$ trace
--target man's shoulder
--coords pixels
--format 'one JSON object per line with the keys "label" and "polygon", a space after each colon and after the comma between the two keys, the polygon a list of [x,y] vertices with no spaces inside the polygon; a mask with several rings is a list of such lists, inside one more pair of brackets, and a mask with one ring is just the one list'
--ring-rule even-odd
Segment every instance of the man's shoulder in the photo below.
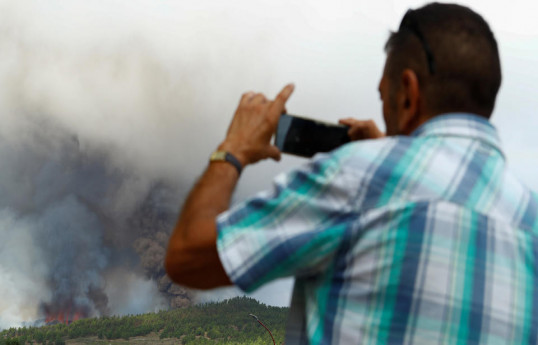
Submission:
{"label": "man's shoulder", "polygon": [[415,151],[423,145],[424,138],[420,138],[408,136],[394,136],[376,139],[356,141],[345,145],[335,150],[330,153],[330,158],[335,160],[344,167],[348,167],[353,169],[370,167],[373,165],[388,165],[395,164],[404,157],[413,155],[412,151]]}

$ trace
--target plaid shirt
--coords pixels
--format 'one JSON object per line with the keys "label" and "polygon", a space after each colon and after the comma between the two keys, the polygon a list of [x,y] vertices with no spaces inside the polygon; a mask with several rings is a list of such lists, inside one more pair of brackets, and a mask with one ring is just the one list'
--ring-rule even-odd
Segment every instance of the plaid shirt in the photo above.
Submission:
{"label": "plaid shirt", "polygon": [[468,114],[447,114],[428,121],[411,135],[352,143],[327,154],[320,154],[300,169],[276,177],[273,190],[263,192],[218,217],[218,249],[222,264],[233,282],[247,292],[279,277],[296,276],[285,344],[537,344],[538,318],[538,226],[537,222],[538,196],[525,187],[508,169],[494,128],[487,120]]}

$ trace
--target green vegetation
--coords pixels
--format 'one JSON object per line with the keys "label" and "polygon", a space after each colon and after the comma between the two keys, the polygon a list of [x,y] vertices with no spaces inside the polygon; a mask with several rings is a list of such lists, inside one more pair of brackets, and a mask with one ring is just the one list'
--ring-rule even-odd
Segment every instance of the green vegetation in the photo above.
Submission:
{"label": "green vegetation", "polygon": [[177,339],[174,343],[198,345],[215,344],[272,344],[271,338],[267,331],[248,314],[255,314],[271,330],[277,344],[283,344],[288,308],[266,306],[251,298],[245,297],[238,297],[221,302],[203,304],[190,307],[140,315],[104,317],[79,320],[68,325],[60,324],[36,327],[11,328],[0,332],[0,345],[33,344],[53,345],[76,344],[75,339],[96,337],[94,342],[88,343],[104,343],[112,340],[153,335],[158,339],[164,340],[172,338]]}

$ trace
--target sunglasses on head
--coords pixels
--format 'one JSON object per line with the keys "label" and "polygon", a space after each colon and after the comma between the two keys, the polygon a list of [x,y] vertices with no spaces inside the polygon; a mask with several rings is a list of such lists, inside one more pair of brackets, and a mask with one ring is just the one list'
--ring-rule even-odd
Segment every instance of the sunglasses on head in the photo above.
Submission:
{"label": "sunglasses on head", "polygon": [[415,16],[415,11],[410,9],[406,13],[403,18],[400,24],[399,31],[408,30],[416,36],[420,41],[423,47],[426,54],[428,65],[429,71],[432,76],[435,72],[435,64],[432,52],[422,32],[419,28],[418,23]]}

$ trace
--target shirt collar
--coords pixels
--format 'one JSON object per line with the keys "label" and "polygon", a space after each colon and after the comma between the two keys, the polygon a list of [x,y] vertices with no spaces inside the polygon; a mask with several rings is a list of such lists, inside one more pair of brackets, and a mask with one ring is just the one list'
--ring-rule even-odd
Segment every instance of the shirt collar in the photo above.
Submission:
{"label": "shirt collar", "polygon": [[434,117],[423,124],[412,133],[411,136],[423,137],[426,136],[436,136],[459,137],[479,140],[497,150],[504,157],[501,147],[500,139],[494,126],[486,119],[480,116],[468,113],[449,113],[440,115]]}

